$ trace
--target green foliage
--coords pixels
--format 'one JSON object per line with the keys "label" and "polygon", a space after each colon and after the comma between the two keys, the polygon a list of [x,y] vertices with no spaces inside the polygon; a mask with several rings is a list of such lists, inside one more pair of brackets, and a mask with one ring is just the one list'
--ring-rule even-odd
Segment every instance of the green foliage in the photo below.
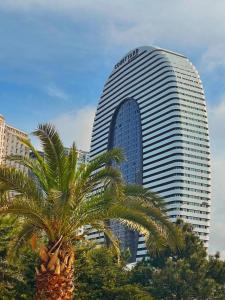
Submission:
{"label": "green foliage", "polygon": [[38,255],[31,250],[30,247],[26,247],[20,252],[20,256],[17,262],[20,273],[23,275],[24,281],[25,284],[21,287],[21,294],[24,294],[24,299],[32,299],[33,296],[35,292],[35,268],[34,268],[39,260]]}
{"label": "green foliage", "polygon": [[27,249],[22,250],[19,257],[16,262],[9,262],[7,258],[7,247],[12,237],[16,232],[16,228],[18,224],[16,219],[8,216],[0,218],[0,299],[6,300],[10,300],[31,299],[34,291],[34,270],[35,258],[34,254]]}
{"label": "green foliage", "polygon": [[177,220],[176,224],[180,230],[183,237],[183,247],[182,247],[178,249],[172,249],[169,247],[167,247],[158,253],[154,254],[156,255],[151,255],[150,259],[151,265],[157,268],[162,268],[166,263],[169,258],[171,258],[176,261],[179,259],[184,259],[189,258],[193,255],[197,253],[198,253],[199,257],[202,258],[206,258],[207,254],[205,249],[203,243],[196,234],[193,234],[193,231],[191,225],[187,223],[185,223],[181,220]]}
{"label": "green foliage", "polygon": [[7,249],[6,247],[12,237],[13,233],[13,228],[14,228],[13,224],[15,223],[15,219],[9,216],[1,216],[0,219],[0,256],[1,258],[5,258],[7,253]]}
{"label": "green foliage", "polygon": [[178,251],[171,251],[171,249],[167,249],[160,255],[151,256],[150,260],[140,263],[131,271],[130,282],[132,284],[138,284],[144,287],[155,299],[164,300],[201,300],[224,299],[225,283],[225,262],[221,261],[218,255],[207,258],[206,252],[204,247],[198,236],[194,234],[190,226],[178,220],[177,224],[181,229],[183,233],[185,242],[183,248]]}
{"label": "green foliage", "polygon": [[107,291],[106,293],[107,299],[112,300],[125,300],[123,299],[130,300],[153,300],[153,299],[149,294],[149,293],[145,291],[138,286],[136,285],[132,285],[128,284],[121,287],[117,287],[113,289],[109,289],[107,294]]}
{"label": "green foliage", "polygon": [[24,284],[24,280],[17,267],[14,266],[9,264],[6,260],[1,259],[0,262],[0,299],[8,300],[13,299],[11,300],[17,299],[21,299],[23,298],[18,298],[21,294],[21,288],[23,288]]}
{"label": "green foliage", "polygon": [[208,276],[212,278],[219,284],[225,284],[225,262],[220,259],[220,254],[218,253],[216,253],[215,256],[210,256],[209,258],[207,276]]}
{"label": "green foliage", "polygon": [[102,248],[91,250],[86,254],[83,252],[79,257],[75,265],[75,299],[85,300],[104,299],[106,296],[106,291],[108,291],[108,287],[113,288],[119,285],[122,285],[126,283],[127,275],[123,269],[123,265],[119,265],[115,257],[110,250],[103,247]]}
{"label": "green foliage", "polygon": [[115,256],[110,249],[106,249],[105,247],[102,247],[89,251],[86,256],[83,252],[76,261],[75,268],[75,292],[75,299],[82,300],[101,300],[105,299],[114,300],[121,300],[125,299],[130,300],[152,300],[151,295],[142,288],[136,284],[134,285],[128,284],[130,272],[125,267],[124,261],[118,264]]}
{"label": "green foliage", "polygon": [[197,299],[201,300],[212,299],[214,288],[214,281],[210,278],[206,278],[207,264],[207,260],[202,261],[198,256],[194,256],[196,257],[191,257],[188,261],[186,260],[180,259],[176,261],[172,261],[170,258],[163,269],[155,271],[152,277],[152,285],[149,290],[153,295],[157,299],[163,299],[167,300],[178,299]]}
{"label": "green foliage", "polygon": [[[76,253],[75,272],[75,295],[74,299],[81,300],[154,300],[220,300],[224,300],[225,288],[225,262],[220,259],[219,254],[207,258],[204,254],[205,250],[199,238],[193,234],[188,225],[182,224],[185,237],[185,249],[176,253],[174,252],[169,256],[168,252],[163,254],[159,259],[158,255],[148,261],[139,262],[132,270],[126,268],[125,262],[126,252],[122,257],[119,264],[115,253],[112,248],[100,247],[90,243],[77,249]],[[8,263],[6,259],[6,250],[7,242],[11,237],[16,220],[8,217],[0,219],[0,233],[5,233],[0,236],[0,251],[1,255],[0,268],[0,299],[9,300],[32,299],[35,285],[34,280],[34,266],[37,262],[37,258],[28,247],[24,248],[20,255],[18,262],[13,265]]]}

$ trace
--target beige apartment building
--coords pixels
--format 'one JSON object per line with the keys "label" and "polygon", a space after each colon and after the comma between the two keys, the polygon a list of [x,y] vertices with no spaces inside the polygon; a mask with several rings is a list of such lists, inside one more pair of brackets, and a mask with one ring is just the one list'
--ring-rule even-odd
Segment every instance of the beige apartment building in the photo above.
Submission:
{"label": "beige apartment building", "polygon": [[6,124],[5,119],[1,114],[0,117],[0,165],[2,164],[6,164],[9,166],[13,166],[19,169],[23,170],[23,167],[18,164],[6,160],[7,155],[18,155],[29,156],[29,151],[27,147],[20,141],[20,138],[23,138],[28,139],[28,134],[10,125]]}

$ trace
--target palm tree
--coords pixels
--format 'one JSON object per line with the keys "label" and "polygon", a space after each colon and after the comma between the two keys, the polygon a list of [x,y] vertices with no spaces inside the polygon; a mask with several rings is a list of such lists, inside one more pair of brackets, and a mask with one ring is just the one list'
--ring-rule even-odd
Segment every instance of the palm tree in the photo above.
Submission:
{"label": "palm tree", "polygon": [[80,244],[87,234],[89,229],[85,227],[84,233],[80,234],[79,229],[88,224],[92,227],[104,233],[119,256],[119,242],[110,229],[107,221],[111,219],[117,220],[126,226],[143,234],[147,245],[151,249],[157,249],[168,244],[174,246],[177,242],[177,233],[175,228],[166,218],[163,208],[162,200],[153,193],[139,186],[126,186],[118,169],[112,166],[112,162],[119,164],[124,158],[120,150],[114,149],[99,156],[86,165],[77,166],[77,152],[74,142],[67,155],[58,133],[51,124],[41,124],[33,133],[40,141],[44,151],[43,158],[28,140],[22,140],[25,145],[33,152],[35,159],[15,155],[7,158],[26,167],[31,174],[18,170],[12,167],[0,166],[0,189],[1,193],[0,214],[12,214],[18,217],[20,224],[20,229],[11,244],[11,251],[15,256],[24,243],[30,241],[33,249],[38,249],[40,258],[40,265],[36,267],[36,299],[72,299],[74,287],[73,280],[75,253],[76,246]]}

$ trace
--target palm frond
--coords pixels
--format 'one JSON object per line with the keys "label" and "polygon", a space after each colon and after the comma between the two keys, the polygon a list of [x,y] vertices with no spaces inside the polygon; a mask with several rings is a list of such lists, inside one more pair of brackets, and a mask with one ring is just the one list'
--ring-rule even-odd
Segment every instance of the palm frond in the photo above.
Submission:
{"label": "palm frond", "polygon": [[[138,194],[134,197],[125,197],[123,200],[125,207],[130,207],[128,208],[134,209],[143,213],[150,218],[155,222],[162,228],[163,232],[166,232],[167,238],[166,236],[167,241],[171,248],[175,248],[176,247],[181,248],[183,243],[183,241],[181,237],[181,235],[177,227],[169,220],[167,215],[166,214],[164,207],[163,199],[162,199],[153,193],[150,192],[146,195],[150,194],[150,197],[145,195],[143,199],[142,194],[141,192],[139,197]],[[158,206],[158,197],[160,202],[160,206]],[[155,202],[155,198],[156,196],[156,200]],[[155,205],[156,202],[156,207]]]}
{"label": "palm frond", "polygon": [[67,187],[74,182],[76,175],[77,166],[78,154],[77,149],[75,143],[73,143],[69,151],[68,155],[66,159],[66,164],[68,172],[67,171],[66,180],[67,186],[65,187],[69,188]]}
{"label": "palm frond", "polygon": [[113,162],[117,164],[121,163],[124,159],[123,151],[121,149],[115,148],[113,149],[108,151],[101,154],[90,162],[87,166],[84,176],[86,175],[86,179],[87,178],[92,174],[99,170],[101,168],[105,166],[105,165],[109,165]]}
{"label": "palm frond", "polygon": [[100,232],[101,232],[105,235],[107,242],[107,243],[109,246],[112,245],[113,249],[114,250],[117,257],[117,260],[119,264],[121,260],[121,258],[120,243],[118,239],[115,235],[111,229],[106,223],[106,222],[101,221],[97,222],[98,221],[94,221],[94,222],[90,224],[91,226]]}
{"label": "palm frond", "polygon": [[21,224],[20,229],[17,233],[12,241],[10,241],[8,249],[8,256],[9,260],[13,260],[18,254],[18,252],[28,241],[32,236],[35,232],[36,233],[40,232],[41,228],[38,227],[32,223],[28,221],[23,221],[23,224]]}
{"label": "palm frond", "polygon": [[106,188],[109,185],[113,185],[114,187],[123,185],[123,181],[121,173],[118,169],[115,168],[110,166],[106,166],[105,168],[100,170],[92,176],[87,180],[86,185],[88,188],[90,185],[90,189],[93,190],[94,187],[98,185],[102,185]]}
{"label": "palm frond", "polygon": [[25,196],[28,198],[38,201],[40,201],[42,197],[42,195],[37,187],[31,178],[25,173],[15,168],[3,166],[0,166],[0,185],[4,185],[4,190],[7,191],[5,190],[16,192]]}
{"label": "palm frond", "polygon": [[[121,205],[114,205],[110,210],[108,214],[110,219],[114,219],[117,220],[131,229],[138,232],[142,234],[146,237],[146,241],[148,238],[150,234],[155,241],[156,243],[156,248],[159,249],[163,248],[166,244],[166,237],[162,229],[162,227],[155,222],[150,218],[143,213],[138,210],[127,208]],[[149,251],[154,251],[157,249],[149,249]]]}
{"label": "palm frond", "polygon": [[72,211],[72,214],[69,221],[68,221],[66,225],[67,227],[63,230],[66,232],[72,232],[76,229],[78,228],[89,224],[96,220],[104,220],[107,212],[110,207],[112,204],[113,199],[97,195],[89,198],[85,201],[81,203],[80,204],[77,208]]}
{"label": "palm frond", "polygon": [[37,136],[40,140],[43,148],[46,162],[48,166],[49,172],[53,179],[54,179],[55,185],[59,187],[60,188],[62,187],[65,170],[65,163],[66,159],[65,150],[59,135],[54,126],[46,123],[47,124],[41,124],[37,127],[39,128],[33,132],[33,135]]}
{"label": "palm frond", "polygon": [[49,184],[48,181],[48,176],[46,171],[46,167],[44,162],[43,161],[41,165],[38,160],[23,156],[19,155],[11,155],[6,157],[7,160],[12,161],[24,166],[25,167],[30,171],[32,175],[34,175],[38,182],[40,184],[42,189],[46,192],[48,191]]}
{"label": "palm frond", "polygon": [[[110,167],[104,167],[106,168],[100,170],[95,174],[94,174],[87,179],[83,178],[83,175],[81,171],[81,173],[76,179],[76,184],[72,185],[73,189],[70,190],[70,197],[68,200],[70,201],[70,205],[74,208],[81,202],[84,197],[84,195],[89,195],[99,186],[104,187],[105,191],[105,195],[109,188],[111,194],[116,192],[118,196],[122,191],[123,186],[123,182],[121,174],[119,170],[115,168],[108,166]],[[83,172],[85,172],[85,167],[83,167]]]}
{"label": "palm frond", "polygon": [[28,139],[20,138],[20,140],[24,145],[28,147],[33,154],[35,158],[36,162],[37,160],[39,164],[45,175],[48,173],[47,170],[47,166],[44,161],[44,159],[39,153]]}
{"label": "palm frond", "polygon": [[149,189],[142,187],[144,186],[133,184],[129,184],[124,187],[124,193],[125,197],[130,197],[139,198],[146,202],[146,203],[154,205],[155,207],[159,207],[162,209],[164,208],[166,204],[163,198],[158,195],[158,194],[153,192]]}
{"label": "palm frond", "polygon": [[37,227],[41,228],[45,231],[48,236],[50,240],[54,240],[56,234],[56,231],[54,235],[54,231],[46,218],[46,216],[41,210],[38,206],[25,200],[15,198],[13,201],[8,201],[8,203],[1,207],[0,210],[0,214],[4,215],[9,214],[15,215],[19,217],[25,218],[27,219]]}

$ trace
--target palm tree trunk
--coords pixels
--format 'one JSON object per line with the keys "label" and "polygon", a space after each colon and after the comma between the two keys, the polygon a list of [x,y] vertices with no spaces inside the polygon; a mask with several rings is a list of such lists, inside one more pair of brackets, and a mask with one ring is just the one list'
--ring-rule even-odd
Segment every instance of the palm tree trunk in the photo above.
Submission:
{"label": "palm tree trunk", "polygon": [[48,248],[42,247],[40,251],[41,265],[39,269],[36,269],[36,291],[35,300],[71,300],[73,297],[74,285],[73,281],[74,277],[74,252],[70,247],[66,247],[61,245],[57,245],[58,242],[57,241],[49,251]]}

